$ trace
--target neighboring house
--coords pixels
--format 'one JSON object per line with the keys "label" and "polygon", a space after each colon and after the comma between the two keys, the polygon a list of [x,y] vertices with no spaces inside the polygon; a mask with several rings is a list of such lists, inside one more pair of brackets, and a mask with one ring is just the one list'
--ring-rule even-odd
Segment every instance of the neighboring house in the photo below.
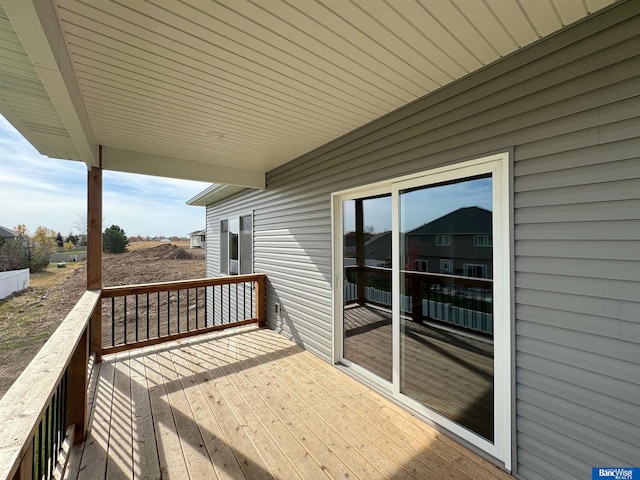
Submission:
{"label": "neighboring house", "polygon": [[197,230],[189,234],[190,240],[190,248],[204,248],[206,243],[206,230]]}
{"label": "neighboring house", "polygon": [[0,239],[4,241],[5,240],[11,240],[15,239],[19,237],[19,234],[13,230],[6,227],[0,225]]}
{"label": "neighboring house", "polygon": [[378,233],[364,243],[364,251],[365,265],[370,266],[369,265],[391,267],[391,251],[392,243],[391,232],[386,232]]}
{"label": "neighboring house", "polygon": [[[103,169],[216,183],[189,201],[206,209],[207,277],[258,273],[266,275],[266,324],[330,364],[334,364],[522,480],[587,479],[593,467],[640,466],[640,88],[640,1],[632,0],[455,1],[211,2],[101,2],[2,0],[0,15],[3,79],[0,83],[0,111],[43,155],[87,162],[90,211],[99,226]],[[366,284],[366,257],[384,264],[385,286],[392,288],[385,310],[345,302],[345,267],[353,265]],[[232,288],[205,291],[207,300],[243,305],[264,300],[262,288]],[[438,439],[416,438],[395,457],[402,463]],[[383,196],[389,199],[389,209],[366,210]],[[366,240],[367,224],[389,233]],[[409,229],[408,249],[393,242]],[[367,337],[366,347],[356,354],[354,339]],[[435,208],[439,214],[412,218],[413,213]],[[458,215],[463,226],[439,225]],[[453,247],[461,243],[463,254],[457,264]],[[477,205],[492,206],[481,211],[459,211]],[[431,257],[420,245],[438,247]],[[400,464],[384,470],[392,478]],[[100,289],[99,275],[87,279]],[[426,217],[438,219],[415,229]],[[206,309],[210,323],[217,311]],[[262,354],[266,362],[278,355]]]}

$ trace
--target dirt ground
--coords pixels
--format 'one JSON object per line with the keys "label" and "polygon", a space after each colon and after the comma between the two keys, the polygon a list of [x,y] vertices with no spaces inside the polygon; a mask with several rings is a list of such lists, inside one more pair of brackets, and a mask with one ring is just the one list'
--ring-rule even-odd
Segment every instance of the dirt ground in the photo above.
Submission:
{"label": "dirt ground", "polygon": [[[52,263],[46,272],[32,275],[31,288],[0,301],[0,398],[4,394],[80,298],[86,289],[86,262],[68,263],[66,268],[58,268]],[[105,286],[127,285],[201,278],[205,277],[205,254],[203,249],[188,249],[188,241],[171,244],[156,242],[136,242],[124,254],[105,254],[103,261],[103,282]]]}

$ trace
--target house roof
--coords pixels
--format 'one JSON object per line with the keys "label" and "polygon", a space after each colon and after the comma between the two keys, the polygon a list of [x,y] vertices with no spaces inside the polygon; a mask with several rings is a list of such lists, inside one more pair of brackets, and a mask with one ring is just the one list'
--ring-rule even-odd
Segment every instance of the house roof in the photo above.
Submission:
{"label": "house roof", "polygon": [[385,231],[387,232],[382,232],[375,235],[368,239],[365,243],[365,247],[375,243],[391,235],[391,231]]}
{"label": "house roof", "polygon": [[12,238],[20,236],[19,235],[16,231],[0,225],[0,237],[8,238]]}
{"label": "house roof", "polygon": [[524,2],[442,0],[385,2],[378,0],[280,2],[272,1],[194,0],[187,2],[86,2],[70,0],[1,0],[0,15],[0,71],[0,111],[40,152],[51,157],[82,161],[105,169],[203,181],[240,187],[265,188],[265,173],[533,43],[614,3],[614,0],[544,0]]}
{"label": "house roof", "polygon": [[407,235],[426,235],[449,234],[453,235],[458,234],[490,234],[492,231],[492,213],[485,209],[476,206],[460,208],[408,232]]}
{"label": "house roof", "polygon": [[190,236],[197,235],[204,235],[206,234],[206,230],[199,230],[188,233]]}
{"label": "house roof", "polygon": [[245,189],[245,187],[232,185],[212,184],[211,186],[202,191],[186,202],[188,205],[195,206],[207,206],[237,193]]}

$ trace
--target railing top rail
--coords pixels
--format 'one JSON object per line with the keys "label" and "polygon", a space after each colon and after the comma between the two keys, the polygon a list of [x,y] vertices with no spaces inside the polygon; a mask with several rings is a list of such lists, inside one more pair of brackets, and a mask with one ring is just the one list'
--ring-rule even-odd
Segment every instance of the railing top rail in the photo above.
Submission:
{"label": "railing top rail", "polygon": [[28,447],[37,425],[72,357],[95,308],[100,298],[100,290],[86,291],[78,302],[0,401],[0,424],[2,431],[0,438],[0,479],[11,479]]}
{"label": "railing top rail", "polygon": [[256,281],[265,276],[265,274],[251,274],[247,275],[236,275],[225,277],[197,279],[191,280],[151,283],[146,284],[104,287],[102,290],[102,298],[120,297],[121,296],[180,290],[192,288],[205,287],[220,285],[233,284]]}
{"label": "railing top rail", "polygon": [[[470,286],[473,284],[476,286],[485,286],[493,283],[493,279],[466,276],[460,275],[440,273],[424,272],[400,269],[400,273],[410,276],[418,276],[444,283],[453,281],[462,282]],[[372,271],[383,272],[391,274],[392,268],[382,267],[347,265],[344,269],[353,270]]]}

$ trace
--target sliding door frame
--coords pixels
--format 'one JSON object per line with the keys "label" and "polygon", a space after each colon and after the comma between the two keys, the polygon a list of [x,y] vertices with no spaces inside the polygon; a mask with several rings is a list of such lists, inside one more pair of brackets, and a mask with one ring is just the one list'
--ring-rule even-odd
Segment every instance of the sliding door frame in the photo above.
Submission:
{"label": "sliding door frame", "polygon": [[[332,288],[333,330],[332,358],[335,363],[345,363],[343,357],[343,330],[342,319],[344,303],[343,298],[343,201],[385,193],[392,193],[392,261],[393,347],[393,379],[390,392],[388,382],[376,382],[372,375],[355,367],[354,372],[378,384],[383,390],[415,413],[440,426],[499,461],[510,472],[512,465],[513,346],[512,333],[512,251],[513,239],[511,211],[511,168],[509,151],[421,172],[332,194],[332,248],[333,284]],[[494,441],[490,442],[460,425],[400,393],[400,281],[400,246],[399,191],[408,188],[439,183],[489,173],[492,177],[494,314]]]}

